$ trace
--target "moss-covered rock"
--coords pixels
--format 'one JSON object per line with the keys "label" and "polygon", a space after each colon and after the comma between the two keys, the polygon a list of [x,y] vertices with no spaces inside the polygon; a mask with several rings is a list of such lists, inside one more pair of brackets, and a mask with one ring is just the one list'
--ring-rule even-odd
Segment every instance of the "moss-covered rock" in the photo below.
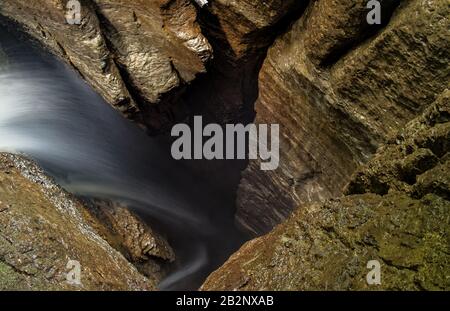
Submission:
{"label": "moss-covered rock", "polygon": [[[449,92],[445,91],[432,106],[426,109],[424,114],[411,122],[378,151],[374,158],[357,172],[347,188],[347,196],[322,203],[304,205],[297,209],[290,218],[267,235],[248,242],[219,269],[209,276],[201,289],[206,290],[429,290],[450,290],[450,192],[449,137],[450,133]],[[381,285],[369,285],[366,278],[368,272],[367,263],[375,259],[381,264]]]}
{"label": "moss-covered rock", "polygon": [[[441,290],[450,288],[450,267],[449,242],[450,226],[448,216],[450,209],[449,202],[433,194],[427,195],[419,201],[401,193],[392,193],[383,197],[375,194],[354,195],[322,204],[308,205],[298,209],[287,222],[279,226],[271,233],[248,243],[207,279],[202,289],[207,290],[383,290]],[[372,260],[378,260],[381,264],[381,285],[368,285],[366,278],[368,272],[367,263]]]}
{"label": "moss-covered rock", "polygon": [[450,144],[450,91],[446,90],[439,96],[434,104],[427,108],[421,116],[409,123],[406,127],[390,138],[386,144],[380,148],[372,160],[365,166],[354,174],[345,191],[348,194],[375,193],[383,195],[390,191],[402,191],[419,196],[435,191],[430,187],[434,184],[439,184],[438,191],[445,196],[443,187],[448,184],[449,172],[448,167]]}
{"label": "moss-covered rock", "polygon": [[[78,200],[59,187],[32,162],[22,157],[6,154],[0,154],[0,290],[145,290],[154,289],[156,284],[139,273],[136,268],[106,242],[93,228],[102,226],[92,217]],[[71,260],[79,262],[81,267],[80,284],[68,283],[67,274],[72,268],[68,264]]]}

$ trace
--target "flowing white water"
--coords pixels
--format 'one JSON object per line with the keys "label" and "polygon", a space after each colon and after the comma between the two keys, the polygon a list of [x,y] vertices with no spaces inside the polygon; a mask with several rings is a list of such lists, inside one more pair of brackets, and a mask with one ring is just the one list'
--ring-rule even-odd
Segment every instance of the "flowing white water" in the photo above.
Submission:
{"label": "flowing white water", "polygon": [[166,147],[160,140],[148,136],[141,130],[118,114],[82,81],[79,76],[51,56],[44,53],[37,47],[30,48],[30,41],[16,39],[17,33],[11,34],[0,26],[0,49],[6,54],[7,64],[0,54],[0,151],[25,153],[33,158],[67,190],[77,195],[125,202],[156,223],[169,237],[175,248],[177,259],[176,269],[159,286],[164,289],[184,289],[195,288],[210,271],[238,246],[240,238],[233,224],[231,208],[222,206],[220,198],[208,185],[192,175],[190,171],[171,159]]}

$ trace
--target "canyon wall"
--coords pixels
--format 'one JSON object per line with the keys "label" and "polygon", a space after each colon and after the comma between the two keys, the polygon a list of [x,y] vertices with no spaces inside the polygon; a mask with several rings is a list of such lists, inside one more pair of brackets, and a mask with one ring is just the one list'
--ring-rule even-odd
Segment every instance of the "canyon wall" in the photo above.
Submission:
{"label": "canyon wall", "polygon": [[450,37],[448,33],[450,11],[447,3],[438,0],[426,1],[422,0],[402,1],[398,7],[398,1],[383,1],[383,26],[368,27],[366,19],[365,1],[339,1],[320,0],[311,2],[306,11],[287,33],[281,36],[269,50],[259,75],[259,94],[255,105],[256,113],[256,123],[280,124],[280,167],[273,171],[261,171],[259,161],[251,161],[243,175],[238,193],[237,222],[256,235],[268,231],[287,217],[295,207],[302,203],[322,200],[340,195],[344,186],[358,166],[368,161],[377,148],[391,132],[397,130],[427,107],[448,86]]}
{"label": "canyon wall", "polygon": [[279,34],[283,32],[291,22],[300,16],[309,2],[305,0],[290,1],[271,0],[267,1],[257,0],[250,1],[246,0],[240,1],[219,0],[210,1],[209,5],[198,12],[200,24],[214,51],[214,58],[210,63],[206,74],[201,76],[187,91],[183,98],[190,107],[194,107],[194,112],[205,116],[211,121],[222,124],[229,123],[248,123],[254,119],[254,103],[258,95],[258,74],[268,48]]}
{"label": "canyon wall", "polygon": [[[44,1],[4,0],[0,5],[0,14],[15,20],[27,30],[30,34],[73,67],[115,108],[153,133],[167,131],[174,122],[181,120],[186,116],[187,107],[200,106],[202,114],[209,114],[212,120],[221,123],[250,120],[254,117],[252,107],[257,95],[257,75],[267,49],[284,26],[302,12],[308,1],[213,1],[206,7],[200,10],[191,0],[163,0],[141,1],[117,0],[81,0],[81,25],[69,25],[65,18],[67,1],[60,0]],[[202,77],[198,83],[191,83]]]}
{"label": "canyon wall", "polygon": [[[254,235],[266,233],[289,216],[298,206],[339,196],[357,168],[367,162],[390,134],[398,130],[428,107],[448,85],[449,69],[448,36],[450,10],[447,3],[441,0],[382,0],[382,25],[368,25],[366,0],[242,1],[218,0],[201,9],[190,0],[129,1],[125,0],[83,0],[81,25],[68,25],[65,20],[65,1],[3,0],[0,6],[0,13],[17,21],[42,43],[69,63],[115,108],[150,131],[166,131],[173,122],[184,118],[187,110],[208,116],[207,120],[222,123],[235,122],[280,123],[280,167],[274,171],[261,171],[259,161],[251,161],[243,172],[238,191],[236,222]],[[373,202],[382,202],[384,198],[376,198]]]}
{"label": "canyon wall", "polygon": [[[278,226],[270,233],[247,243],[220,268],[209,276],[201,289],[206,290],[449,290],[450,256],[450,222],[448,217],[450,210],[450,91],[446,90],[435,103],[426,109],[423,115],[412,121],[403,129],[388,139],[388,143],[382,146],[371,161],[354,174],[346,191],[346,196],[321,203],[301,204],[286,222]],[[369,270],[366,264],[374,259],[380,263],[381,284],[369,285],[366,279]]]}

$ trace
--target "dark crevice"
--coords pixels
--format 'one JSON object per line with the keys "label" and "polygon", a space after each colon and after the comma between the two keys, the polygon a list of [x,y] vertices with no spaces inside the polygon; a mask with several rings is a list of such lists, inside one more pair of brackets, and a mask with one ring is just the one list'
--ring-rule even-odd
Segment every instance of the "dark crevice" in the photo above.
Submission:
{"label": "dark crevice", "polygon": [[[344,41],[342,45],[338,46],[335,50],[331,51],[328,56],[323,59],[320,64],[321,67],[331,67],[341,59],[345,57],[349,53],[366,42],[379,34],[389,23],[394,13],[400,4],[402,0],[379,0],[381,4],[381,25],[370,25],[365,23],[361,34],[352,38],[347,40],[347,42]],[[368,8],[367,11],[360,17],[365,19],[367,14],[371,11]]]}
{"label": "dark crevice", "polygon": [[[199,115],[203,116],[203,123],[234,124],[242,124],[246,125],[254,121],[256,114],[254,106],[259,94],[259,73],[266,57],[269,48],[278,36],[288,31],[292,24],[302,16],[309,2],[301,1],[291,11],[272,26],[254,32],[245,36],[244,40],[249,43],[258,41],[258,45],[251,46],[247,52],[240,57],[235,55],[218,18],[207,8],[201,9],[197,7],[198,21],[204,35],[212,46],[214,53],[214,58],[207,64],[206,73],[198,76],[191,84],[182,95],[181,101],[189,111],[185,122],[193,127],[193,116]],[[248,160],[196,160],[183,163],[215,185],[213,186],[223,193],[227,193],[227,205],[232,207],[234,214],[237,197],[237,192],[241,179],[242,172],[248,165]]]}
{"label": "dark crevice", "polygon": [[242,123],[247,124],[253,121],[255,117],[254,105],[258,96],[258,76],[267,54],[268,49],[279,36],[288,31],[290,26],[302,16],[309,2],[301,2],[291,9],[289,13],[272,26],[246,34],[242,43],[249,43],[249,48],[242,57],[235,55],[217,16],[206,9],[198,9],[199,23],[205,36],[213,47],[214,53],[214,59],[207,65],[207,73],[197,78],[184,96],[193,113],[199,113],[213,121],[221,124],[230,123]]}
{"label": "dark crevice", "polygon": [[397,264],[392,261],[392,260],[384,258],[381,258],[381,259],[386,266],[392,267],[396,269],[401,270],[409,271],[415,273],[419,272],[419,268],[422,267],[418,264],[410,266],[410,267]]}

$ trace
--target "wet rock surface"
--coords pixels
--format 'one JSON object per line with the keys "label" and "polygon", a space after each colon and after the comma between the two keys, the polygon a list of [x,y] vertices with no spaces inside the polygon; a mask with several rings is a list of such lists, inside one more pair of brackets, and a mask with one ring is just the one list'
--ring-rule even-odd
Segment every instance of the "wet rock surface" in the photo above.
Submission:
{"label": "wet rock surface", "polygon": [[103,200],[87,200],[86,204],[89,212],[96,219],[98,219],[102,227],[97,229],[101,236],[114,248],[118,250],[143,274],[154,281],[154,283],[159,283],[166,274],[168,264],[175,260],[175,254],[171,247],[165,239],[153,230],[125,205]]}
{"label": "wet rock surface", "polygon": [[[411,122],[388,143],[379,149],[373,160],[354,175],[347,189],[347,196],[322,203],[313,203],[301,205],[286,222],[280,225],[267,235],[248,242],[219,269],[212,274],[203,285],[202,290],[403,290],[448,290],[450,286],[449,214],[450,210],[449,191],[449,138],[449,94],[447,90],[422,116]],[[368,272],[367,263],[376,259],[381,265],[381,285],[368,285],[366,278]]]}
{"label": "wet rock surface", "polygon": [[73,67],[112,105],[126,116],[151,129],[158,130],[171,119],[171,97],[176,97],[182,86],[192,81],[198,73],[205,72],[204,64],[211,57],[212,51],[207,39],[202,35],[200,28],[196,22],[196,11],[192,3],[188,0],[128,1],[129,0],[105,1],[89,0],[81,1],[81,24],[70,25],[65,18],[67,9],[64,1],[27,1],[5,0],[0,4],[0,13],[17,21],[31,34],[52,51],[60,56]]}
{"label": "wet rock surface", "polygon": [[[114,107],[152,133],[166,132],[175,121],[186,120],[189,114],[203,114],[207,122],[281,124],[280,166],[277,170],[262,172],[258,161],[250,161],[239,183],[235,181],[246,164],[201,163],[200,173],[206,172],[231,188],[238,187],[236,223],[255,236],[269,232],[273,227],[289,218],[269,234],[248,243],[206,281],[202,289],[448,289],[449,127],[448,94],[449,58],[449,6],[442,0],[382,0],[382,25],[369,26],[366,21],[367,11],[364,0],[246,1],[215,0],[201,9],[190,0],[83,0],[81,25],[68,25],[65,19],[65,1],[3,0],[0,4],[0,14],[16,21],[38,40],[68,63]],[[80,289],[153,289],[165,272],[165,265],[174,260],[173,251],[163,238],[143,223],[125,207],[107,202],[93,202],[88,213],[76,199],[69,197],[71,208],[58,209],[68,195],[49,181],[44,182],[21,170],[34,165],[20,158],[2,154],[0,220],[5,223],[0,242],[0,288],[73,289],[63,282],[66,258],[78,259],[72,248],[87,258],[87,280]],[[383,281],[379,287],[369,287],[365,280],[367,261],[375,259],[382,263]],[[57,191],[48,196],[40,192],[47,182]],[[42,218],[44,228],[29,224]],[[27,241],[25,233],[31,231],[33,238]],[[362,169],[357,169],[369,161],[377,150],[375,157]],[[45,211],[39,218],[35,209]]]}
{"label": "wet rock surface", "polygon": [[[90,215],[80,201],[60,188],[32,162],[20,156],[0,153],[0,289],[5,290],[151,290],[156,288],[156,283],[146,278],[121,254],[107,243],[94,228],[98,228],[103,225]],[[80,278],[81,284],[70,284],[67,280],[67,274],[72,268],[67,266],[70,260],[79,261],[81,269]]]}
{"label": "wet rock surface", "polygon": [[285,31],[289,24],[296,20],[304,10],[309,1],[280,1],[276,0],[266,1],[237,1],[220,0],[211,1],[207,7],[199,11],[199,22],[214,51],[214,57],[208,66],[207,73],[196,80],[183,96],[183,100],[197,113],[204,115],[212,121],[220,124],[231,123],[247,123],[252,121],[254,117],[254,103],[258,95],[258,74],[268,49],[278,35]]}

